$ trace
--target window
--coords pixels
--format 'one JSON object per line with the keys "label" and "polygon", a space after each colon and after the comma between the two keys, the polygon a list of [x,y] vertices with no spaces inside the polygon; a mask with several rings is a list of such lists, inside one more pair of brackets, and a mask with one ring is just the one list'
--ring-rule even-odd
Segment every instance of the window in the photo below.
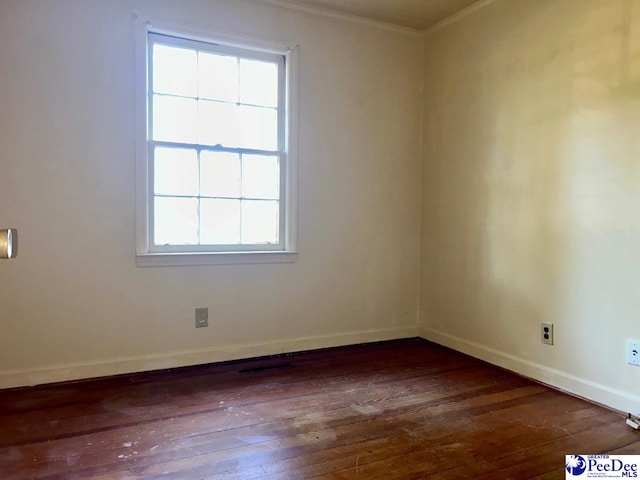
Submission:
{"label": "window", "polygon": [[292,49],[267,47],[249,42],[203,41],[149,30],[146,34],[145,129],[143,160],[139,164],[138,201],[138,265],[168,265],[255,261],[293,261],[296,257],[275,254],[293,254],[295,247],[295,192],[292,147]]}

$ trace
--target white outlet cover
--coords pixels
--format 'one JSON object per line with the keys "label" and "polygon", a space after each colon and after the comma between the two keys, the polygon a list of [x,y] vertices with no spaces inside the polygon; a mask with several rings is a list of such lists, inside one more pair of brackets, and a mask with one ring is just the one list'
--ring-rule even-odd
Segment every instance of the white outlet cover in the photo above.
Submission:
{"label": "white outlet cover", "polygon": [[633,365],[640,366],[640,342],[633,341],[629,340],[627,347],[627,364]]}

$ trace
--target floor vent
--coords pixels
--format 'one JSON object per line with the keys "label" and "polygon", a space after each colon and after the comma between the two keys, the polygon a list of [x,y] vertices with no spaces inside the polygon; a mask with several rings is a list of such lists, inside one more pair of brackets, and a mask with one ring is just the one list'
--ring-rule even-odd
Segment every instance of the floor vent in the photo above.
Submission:
{"label": "floor vent", "polygon": [[242,374],[255,373],[268,372],[266,371],[279,370],[293,368],[293,365],[290,363],[283,363],[281,364],[277,364],[273,365],[263,366],[248,368],[238,370],[238,373]]}

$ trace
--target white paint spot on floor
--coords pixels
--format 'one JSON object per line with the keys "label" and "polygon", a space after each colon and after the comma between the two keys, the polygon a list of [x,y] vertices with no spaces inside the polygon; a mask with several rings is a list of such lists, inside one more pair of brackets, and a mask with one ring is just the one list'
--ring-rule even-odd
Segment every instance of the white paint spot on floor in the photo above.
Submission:
{"label": "white paint spot on floor", "polygon": [[121,454],[119,456],[118,454],[118,459],[122,459],[126,456],[122,454]]}
{"label": "white paint spot on floor", "polygon": [[366,405],[354,404],[350,406],[352,408],[361,414],[366,415],[372,415],[377,414],[382,412],[382,410],[378,407],[374,405]]}
{"label": "white paint spot on floor", "polygon": [[412,438],[420,438],[423,436],[424,432],[420,430],[415,430],[411,428],[404,427],[400,429]]}
{"label": "white paint spot on floor", "polygon": [[127,448],[133,447],[131,446],[134,445],[130,442],[124,442],[122,445]]}
{"label": "white paint spot on floor", "polygon": [[77,463],[78,459],[78,454],[76,453],[68,453],[65,459],[67,466],[73,466]]}
{"label": "white paint spot on floor", "polygon": [[153,451],[159,447],[159,444],[158,444],[154,445],[154,446],[150,448],[150,451]]}

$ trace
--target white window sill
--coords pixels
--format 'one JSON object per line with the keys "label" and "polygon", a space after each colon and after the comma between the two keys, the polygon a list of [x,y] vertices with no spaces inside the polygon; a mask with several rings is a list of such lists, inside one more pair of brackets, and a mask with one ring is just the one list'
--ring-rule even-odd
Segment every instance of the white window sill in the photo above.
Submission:
{"label": "white window sill", "polygon": [[136,257],[136,267],[142,267],[190,266],[214,265],[243,264],[284,263],[293,263],[297,261],[298,251],[251,251],[249,252],[215,252],[199,253],[160,253],[138,254]]}

